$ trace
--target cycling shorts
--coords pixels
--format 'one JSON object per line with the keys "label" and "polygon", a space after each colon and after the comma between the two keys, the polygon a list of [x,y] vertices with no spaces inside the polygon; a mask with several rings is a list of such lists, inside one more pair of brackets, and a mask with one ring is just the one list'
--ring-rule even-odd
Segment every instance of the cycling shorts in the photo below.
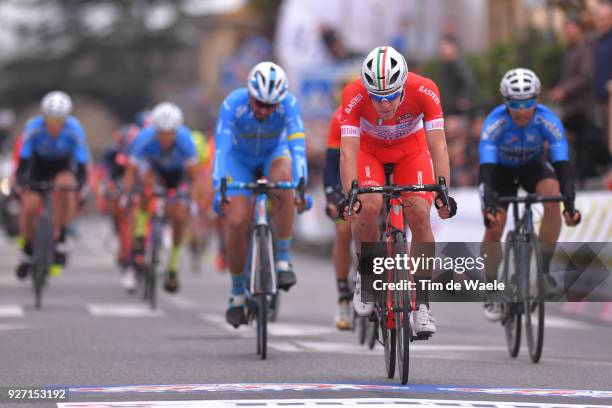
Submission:
{"label": "cycling shorts", "polygon": [[[392,182],[397,185],[434,184],[434,174],[431,156],[428,150],[412,152],[398,148],[381,148],[374,152],[367,152],[360,149],[357,160],[358,172],[358,179],[360,187],[385,186],[385,174],[383,165],[390,163],[394,164],[394,169]],[[409,192],[401,194],[404,198],[415,197],[419,197],[425,200],[431,205],[433,198],[433,192]]]}
{"label": "cycling shorts", "polygon": [[[227,157],[227,168],[228,182],[247,182],[255,181],[256,171],[261,168],[262,175],[268,177],[270,173],[271,166],[273,161],[280,158],[286,158],[291,160],[291,154],[287,143],[282,143],[273,150],[267,155],[258,156],[248,155],[231,149]],[[239,195],[248,196],[252,195],[251,190],[227,190],[227,196],[234,196]]]}
{"label": "cycling shorts", "polygon": [[[531,194],[535,193],[536,187],[539,182],[545,179],[557,179],[556,174],[553,168],[548,162],[540,161],[535,161],[519,167],[508,167],[497,165],[494,182],[492,189],[500,196],[516,196],[520,185],[526,192]],[[505,203],[502,208],[507,208],[509,203]]]}
{"label": "cycling shorts", "polygon": [[53,180],[59,173],[67,171],[72,172],[72,157],[58,160],[46,160],[34,154],[30,169],[30,181],[41,182]]}

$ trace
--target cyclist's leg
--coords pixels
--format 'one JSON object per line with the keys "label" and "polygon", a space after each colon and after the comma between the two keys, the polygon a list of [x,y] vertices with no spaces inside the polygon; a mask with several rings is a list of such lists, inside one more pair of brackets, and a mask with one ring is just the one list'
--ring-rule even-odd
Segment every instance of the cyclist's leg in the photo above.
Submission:
{"label": "cyclist's leg", "polygon": [[[244,271],[248,252],[252,214],[251,191],[229,190],[228,194],[230,202],[223,207],[223,230],[225,234],[225,246],[227,253],[227,261],[232,283],[230,300],[226,314],[226,319],[229,324],[236,327],[246,322],[245,306],[246,278]],[[227,157],[227,176],[230,182],[248,182],[253,180],[255,169],[260,162],[249,157],[231,150]]]}
{"label": "cyclist's leg", "polygon": [[[501,263],[503,254],[500,242],[504,231],[507,218],[507,211],[508,203],[497,208],[499,222],[485,227],[485,231],[482,242],[481,249],[481,255],[485,260],[485,276],[488,282],[492,282],[496,280],[498,275],[498,270]],[[497,168],[493,189],[501,196],[516,196],[518,187],[519,186],[515,183],[516,171],[509,168]],[[500,321],[502,314],[501,303],[489,300],[485,300],[483,313],[486,319],[493,322]]]}
{"label": "cyclist's leg", "polygon": [[[404,216],[412,235],[410,253],[416,256],[431,257],[435,256],[434,239],[430,221],[430,213],[433,200],[433,194],[429,192],[404,193]],[[434,184],[433,168],[429,151],[416,153],[407,153],[396,165],[394,171],[394,182],[401,185],[422,184]],[[423,334],[427,333],[431,334],[437,332],[429,306],[429,290],[421,284],[431,280],[432,272],[431,268],[420,268],[414,272],[416,287],[416,300],[417,308],[414,315],[415,332]]]}
{"label": "cyclist's leg", "polygon": [[[188,211],[187,200],[178,197],[168,199],[166,203],[166,215],[170,221],[172,229],[172,245],[168,261],[165,288],[170,292],[175,292],[178,288],[178,269],[180,257],[180,250],[184,232],[184,228],[188,215]],[[183,191],[187,188],[183,185],[184,173],[180,168],[180,170],[159,172],[158,174],[160,181],[167,188],[171,190]]]}
{"label": "cyclist's leg", "polygon": [[332,253],[336,277],[338,297],[338,309],[336,317],[336,325],[338,329],[347,330],[352,327],[352,315],[351,311],[353,307],[351,303],[353,294],[348,279],[349,271],[352,263],[351,248],[352,239],[350,224],[340,219],[335,221],[335,227],[336,233]]}
{"label": "cyclist's leg", "polygon": [[[550,270],[550,266],[557,241],[559,237],[561,228],[560,202],[543,203],[544,212],[539,232],[539,237],[542,254],[543,271],[547,275]],[[555,174],[554,170],[550,164],[539,161],[526,166],[521,178],[521,182],[526,191],[543,196],[551,196],[560,195],[560,186]],[[557,290],[552,286],[557,286],[554,281],[547,277],[547,290]]]}
{"label": "cyclist's leg", "polygon": [[[357,258],[360,259],[362,242],[375,242],[379,241],[380,235],[378,222],[378,218],[383,205],[383,199],[381,195],[377,194],[367,194],[359,197],[362,204],[361,210],[357,218],[351,225]],[[382,163],[372,154],[360,150],[357,159],[358,181],[360,186],[380,186],[384,185],[385,181],[384,171]],[[356,281],[355,290],[353,298],[353,305],[356,312],[362,316],[366,316],[372,313],[374,306],[372,302],[366,302],[362,301],[361,288],[361,272],[356,277]]]}
{"label": "cyclist's leg", "polygon": [[38,192],[32,191],[23,191],[21,198],[20,214],[18,219],[20,234],[22,235],[23,241],[21,248],[21,254],[18,266],[16,272],[18,277],[22,279],[26,277],[32,261],[34,236],[36,225],[36,215],[42,205],[42,197]]}
{"label": "cyclist's leg", "polygon": [[[277,286],[282,289],[287,290],[297,282],[291,261],[291,256],[290,252],[292,239],[293,228],[295,217],[295,206],[293,200],[293,192],[290,190],[282,190],[273,193],[281,198],[280,206],[274,215],[273,219],[276,233],[276,268],[278,272],[278,279]],[[266,158],[264,169],[264,174],[268,175],[271,181],[292,181],[292,175],[291,156],[287,145],[281,145]]]}

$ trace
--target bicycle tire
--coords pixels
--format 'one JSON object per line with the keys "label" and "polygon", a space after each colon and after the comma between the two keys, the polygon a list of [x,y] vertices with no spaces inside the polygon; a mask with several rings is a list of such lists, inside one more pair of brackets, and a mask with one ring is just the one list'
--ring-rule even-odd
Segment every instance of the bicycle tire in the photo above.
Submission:
{"label": "bicycle tire", "polygon": [[[542,354],[544,335],[545,307],[544,296],[543,266],[538,237],[533,233],[528,236],[529,246],[527,261],[527,276],[526,295],[524,304],[526,337],[530,358],[533,363],[538,363]],[[535,284],[536,292],[534,297],[531,291],[531,277],[535,271]]]}
{"label": "bicycle tire", "polygon": [[159,260],[159,250],[161,242],[162,224],[158,221],[160,220],[152,219],[151,240],[151,247],[150,262],[146,271],[147,287],[148,291],[147,298],[150,309],[156,309],[156,285],[157,271]]}
{"label": "bicycle tire", "polygon": [[355,319],[355,324],[357,331],[358,344],[361,345],[365,345],[366,341],[367,331],[367,318],[360,316],[356,316]]}
{"label": "bicycle tire", "polygon": [[32,270],[32,278],[35,301],[35,308],[39,310],[42,306],[42,295],[49,267],[51,263],[51,258],[53,251],[53,227],[51,221],[43,215],[37,222],[34,244],[34,251],[33,255],[34,263]]}
{"label": "bicycle tire", "polygon": [[270,249],[271,238],[269,229],[264,226],[256,228],[255,237],[255,246],[253,250],[256,254],[255,260],[256,264],[254,269],[256,273],[255,282],[255,298],[257,305],[257,333],[258,353],[262,360],[267,358],[267,334],[268,312],[268,295],[273,293],[272,286],[272,280],[270,274],[275,273],[273,259],[270,259]]}
{"label": "bicycle tire", "polygon": [[[397,368],[401,384],[404,385],[408,382],[410,364],[409,359],[410,353],[411,331],[410,318],[411,300],[409,291],[396,291],[394,293],[394,305],[397,311],[395,311],[397,355]],[[398,255],[403,258],[407,251],[405,237],[400,231],[394,234],[394,257]],[[408,271],[404,269],[394,269],[394,279],[395,283],[399,283],[408,278]]]}
{"label": "bicycle tire", "polygon": [[[519,303],[515,301],[508,301],[503,306],[503,315],[502,322],[504,326],[506,343],[509,354],[512,358],[517,358],[520,349],[521,335],[521,315],[518,308]],[[512,282],[511,271],[514,272],[513,276],[517,276],[520,260],[517,253],[514,234],[512,231],[507,234],[506,238],[503,262],[502,282],[508,287],[515,287]]]}
{"label": "bicycle tire", "polygon": [[267,358],[267,333],[268,307],[267,296],[264,294],[256,295],[257,309],[257,345],[258,353],[263,361]]}
{"label": "bicycle tire", "polygon": [[383,317],[380,321],[381,328],[383,340],[386,373],[388,378],[394,378],[395,373],[396,353],[396,330],[386,328],[386,318],[383,314]]}
{"label": "bicycle tire", "polygon": [[368,347],[371,351],[375,347],[377,340],[377,327],[376,322],[372,322],[366,316],[366,332],[369,337],[368,346]]}

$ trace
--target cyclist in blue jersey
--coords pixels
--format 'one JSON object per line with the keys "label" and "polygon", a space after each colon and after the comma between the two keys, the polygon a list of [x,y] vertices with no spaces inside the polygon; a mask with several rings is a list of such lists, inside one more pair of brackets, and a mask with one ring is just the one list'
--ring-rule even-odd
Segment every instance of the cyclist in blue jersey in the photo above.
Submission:
{"label": "cyclist in blue jersey", "polygon": [[[149,193],[158,183],[169,189],[180,190],[186,188],[186,181],[191,181],[191,196],[198,204],[203,201],[202,185],[200,180],[196,148],[191,136],[191,132],[183,123],[183,112],[173,103],[164,102],[156,106],[151,113],[151,126],[145,127],[138,135],[133,143],[129,161],[123,181],[124,196],[121,200],[123,207],[127,197],[134,189],[137,175],[143,188],[139,201],[140,205],[136,212],[133,249],[137,252],[143,252],[145,231],[149,218]],[[178,291],[178,266],[184,226],[189,214],[187,203],[179,199],[171,199],[167,202],[166,213],[172,225],[173,243],[168,262],[164,283],[165,290],[171,293]]]}
{"label": "cyclist in blue jersey", "polygon": [[[537,100],[541,90],[540,80],[532,70],[517,68],[506,73],[501,81],[500,90],[506,102],[495,108],[487,117],[482,128],[479,147],[480,163],[479,188],[483,205],[484,219],[486,228],[483,242],[499,243],[504,230],[507,206],[495,209],[495,196],[515,196],[519,185],[529,193],[536,193],[542,196],[553,196],[562,193],[565,197],[563,217],[567,226],[576,226],[581,220],[580,212],[574,208],[575,193],[573,171],[569,162],[568,144],[562,123],[553,112]],[[561,228],[560,206],[558,202],[543,203],[544,212],[539,235],[541,245],[547,294],[558,291],[558,285],[549,273],[549,269],[553,253]],[[501,259],[501,246],[496,245],[495,254],[489,254],[487,267],[488,279],[494,279]],[[484,316],[493,322],[501,319],[501,305],[496,302],[485,302]],[[548,150],[549,160],[544,159]]]}
{"label": "cyclist in blue jersey", "polygon": [[[253,182],[258,169],[272,181],[307,181],[306,150],[304,128],[296,98],[288,90],[286,74],[279,66],[271,62],[263,62],[256,65],[249,73],[246,88],[237,89],[228,95],[222,104],[215,130],[215,152],[213,172],[213,184],[217,190],[223,177],[230,182]],[[247,255],[251,212],[251,194],[247,191],[229,191],[230,202],[222,207],[226,218],[226,243],[228,264],[232,279],[231,297],[226,315],[227,322],[236,327],[246,322],[245,305],[245,281],[243,273]],[[277,239],[276,266],[278,273],[277,285],[279,289],[287,290],[297,282],[291,261],[290,252],[292,233],[296,206],[302,211],[306,204],[294,198],[290,189],[275,193],[280,199],[280,208],[273,216]],[[219,194],[215,195],[215,210],[220,211]]]}
{"label": "cyclist in blue jersey", "polygon": [[[30,267],[33,248],[33,238],[35,233],[36,215],[42,204],[42,197],[39,191],[27,187],[31,183],[50,181],[55,187],[79,189],[81,197],[85,192],[87,177],[87,166],[90,160],[90,155],[85,138],[85,133],[80,123],[75,117],[70,115],[72,110],[72,102],[70,97],[62,91],[54,91],[47,94],[41,101],[41,115],[33,117],[26,125],[24,131],[24,138],[16,180],[22,203],[19,224],[24,240],[21,259],[16,272],[19,278],[25,278]],[[51,268],[51,275],[60,274],[62,265],[66,263],[66,250],[65,243],[67,227],[76,214],[78,202],[77,195],[74,191],[58,191],[52,197],[54,210],[53,217],[55,239],[54,262]]]}

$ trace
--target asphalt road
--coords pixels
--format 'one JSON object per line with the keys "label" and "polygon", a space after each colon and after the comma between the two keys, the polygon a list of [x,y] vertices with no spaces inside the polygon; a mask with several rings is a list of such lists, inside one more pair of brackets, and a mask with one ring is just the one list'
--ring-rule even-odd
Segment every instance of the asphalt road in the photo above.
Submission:
{"label": "asphalt road", "polygon": [[[198,275],[190,270],[188,257],[182,261],[181,292],[175,295],[161,294],[158,311],[150,312],[139,299],[123,292],[112,255],[113,241],[109,226],[100,218],[81,219],[69,266],[61,277],[53,279],[44,294],[43,310],[35,311],[30,283],[17,281],[13,273],[18,253],[13,242],[0,237],[0,387],[53,386],[70,387],[70,406],[236,406],[236,400],[252,400],[251,405],[279,406],[280,402],[300,406],[320,406],[323,401],[330,406],[381,406],[385,404],[487,406],[532,406],[572,404],[612,406],[612,327],[572,320],[559,314],[557,304],[549,307],[543,359],[537,366],[530,362],[525,348],[516,360],[508,357],[501,326],[484,321],[480,304],[433,304],[438,332],[430,341],[414,343],[411,349],[411,382],[402,388],[397,379],[386,379],[381,346],[371,351],[357,344],[356,333],[337,331],[332,323],[335,309],[335,284],[330,260],[306,255],[294,255],[299,284],[283,297],[279,321],[270,327],[268,361],[260,361],[255,352],[254,328],[234,329],[224,323],[224,313],[229,293],[229,277],[213,270],[211,256],[205,257],[203,270]],[[56,403],[9,403],[5,396],[0,406],[56,406]],[[78,402],[110,402],[114,404],[74,404]]]}

